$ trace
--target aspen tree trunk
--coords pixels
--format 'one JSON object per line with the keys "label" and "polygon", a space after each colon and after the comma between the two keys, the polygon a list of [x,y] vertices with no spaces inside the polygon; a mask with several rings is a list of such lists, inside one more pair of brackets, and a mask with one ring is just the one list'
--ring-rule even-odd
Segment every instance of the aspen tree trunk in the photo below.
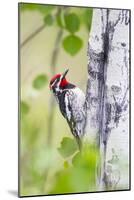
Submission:
{"label": "aspen tree trunk", "polygon": [[129,177],[129,173],[127,170],[126,179],[123,178],[124,175],[122,171],[119,166],[116,166],[116,170],[114,172],[114,165],[118,165],[118,160],[122,159],[126,159],[127,166],[129,163],[129,35],[130,15],[130,11],[126,10],[104,9],[94,9],[93,14],[92,26],[89,38],[88,51],[88,77],[86,97],[87,105],[87,116],[86,135],[89,140],[95,142],[99,146],[101,158],[101,164],[99,176],[99,190],[104,190],[110,188],[115,190],[118,183],[122,185],[125,183],[124,187],[128,187]]}

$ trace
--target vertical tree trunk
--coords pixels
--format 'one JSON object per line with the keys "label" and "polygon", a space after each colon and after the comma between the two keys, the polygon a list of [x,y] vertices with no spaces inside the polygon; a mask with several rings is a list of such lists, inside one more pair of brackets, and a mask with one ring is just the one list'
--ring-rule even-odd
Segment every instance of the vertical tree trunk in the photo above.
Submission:
{"label": "vertical tree trunk", "polygon": [[99,180],[100,189],[103,190],[109,187],[114,187],[122,175],[119,169],[119,173],[115,179],[108,177],[109,173],[107,170],[108,163],[111,158],[115,152],[121,157],[123,157],[128,160],[129,150],[128,146],[129,144],[129,133],[128,129],[129,125],[129,119],[128,115],[129,109],[129,42],[129,30],[130,14],[128,10],[100,9],[94,9],[93,16],[92,26],[89,38],[88,53],[88,77],[86,98],[87,104],[87,115],[86,138],[89,138],[90,142],[92,140],[97,143],[100,149],[101,161],[100,173]]}

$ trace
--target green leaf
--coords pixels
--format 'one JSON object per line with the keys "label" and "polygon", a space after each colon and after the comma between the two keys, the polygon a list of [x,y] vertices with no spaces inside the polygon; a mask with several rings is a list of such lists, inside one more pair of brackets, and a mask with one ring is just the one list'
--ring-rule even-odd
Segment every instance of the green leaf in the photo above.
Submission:
{"label": "green leaf", "polygon": [[61,13],[60,11],[56,17],[56,20],[59,27],[61,28],[65,28],[65,23],[63,10],[61,10]]}
{"label": "green leaf", "polygon": [[68,161],[64,161],[64,167],[65,169],[69,168],[69,164]]}
{"label": "green leaf", "polygon": [[27,114],[28,113],[30,108],[29,107],[29,106],[26,102],[22,101],[21,100],[21,105],[20,106],[21,110],[21,114]]}
{"label": "green leaf", "polygon": [[43,5],[42,5],[34,3],[20,3],[20,10],[23,11],[27,11],[25,10],[32,11],[36,11],[36,10],[42,13],[42,14],[46,14],[45,15],[50,13],[55,7],[56,6],[47,5],[49,6]]}
{"label": "green leaf", "polygon": [[78,16],[74,13],[70,13],[70,14],[65,15],[65,20],[66,28],[69,32],[74,33],[78,31],[80,27],[80,21]]}
{"label": "green leaf", "polygon": [[65,158],[70,156],[74,154],[78,148],[75,140],[67,137],[64,137],[61,143],[61,145],[58,149],[59,153]]}
{"label": "green leaf", "polygon": [[89,31],[91,30],[92,19],[93,13],[93,9],[89,8],[88,7],[85,11],[84,9],[83,19],[86,26]]}
{"label": "green leaf", "polygon": [[46,15],[52,12],[55,7],[56,6],[51,5],[45,6],[47,5],[38,5],[38,9],[42,14]]}
{"label": "green leaf", "polygon": [[69,193],[74,192],[73,187],[72,189],[72,184],[70,179],[72,174],[71,174],[69,169],[63,169],[65,170],[60,170],[56,175],[55,177],[56,179],[54,183],[53,185],[52,183],[52,187],[50,193],[51,194],[61,193],[61,194],[65,193]]}
{"label": "green leaf", "polygon": [[79,166],[80,167],[88,168],[92,169],[90,168],[94,169],[96,165],[97,160],[99,160],[99,156],[98,152],[99,153],[97,148],[95,146],[87,144],[85,144],[87,145],[83,144],[82,154],[81,152],[79,152],[76,154],[74,156],[72,160],[72,164],[77,167]]}
{"label": "green leaf", "polygon": [[[72,193],[70,192],[77,193],[87,191],[94,191],[96,188],[96,177],[99,161],[99,151],[97,147],[95,145],[89,144],[85,143],[87,144],[82,144],[84,145],[81,152],[78,152],[74,154],[73,155],[72,165],[68,165],[68,163],[66,160],[64,163],[64,168],[59,170],[56,174],[55,177],[55,182],[52,186],[50,193],[52,194],[61,193]],[[70,160],[70,159],[71,158],[67,159]]]}
{"label": "green leaf", "polygon": [[76,153],[72,159],[72,164],[75,166],[79,166],[81,164],[82,160],[81,157],[82,159],[81,153],[79,151],[77,154]]}
{"label": "green leaf", "polygon": [[44,21],[46,25],[51,26],[53,23],[53,16],[50,14],[49,14],[44,17]]}
{"label": "green leaf", "polygon": [[65,51],[71,55],[72,56],[73,56],[78,53],[80,49],[81,49],[83,45],[83,41],[78,36],[72,35],[68,35],[70,36],[65,37],[62,44]]}
{"label": "green leaf", "polygon": [[28,3],[20,3],[20,7],[21,11],[29,10],[30,11],[37,10],[38,8],[38,4]]}
{"label": "green leaf", "polygon": [[34,80],[33,83],[33,87],[36,89],[42,89],[45,85],[47,81],[47,76],[43,74],[40,74],[42,75],[38,75]]}

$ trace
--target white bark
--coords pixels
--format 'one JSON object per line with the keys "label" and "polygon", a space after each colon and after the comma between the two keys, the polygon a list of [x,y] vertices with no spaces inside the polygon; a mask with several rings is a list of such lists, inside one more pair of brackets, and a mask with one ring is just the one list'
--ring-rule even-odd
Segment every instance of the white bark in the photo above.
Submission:
{"label": "white bark", "polygon": [[[128,187],[128,180],[123,179],[123,171],[119,169],[118,163],[116,161],[116,177],[111,178],[111,174],[113,175],[115,166],[112,162],[115,157],[122,161],[122,159],[127,159],[127,165],[129,162],[129,115],[128,117],[129,109],[129,24],[130,18],[128,10],[99,9],[94,9],[93,15],[92,28],[90,33],[88,49],[88,56],[89,60],[88,65],[88,78],[86,99],[87,101],[87,118],[86,135],[89,139],[95,141],[100,146],[101,160],[100,185],[101,185],[100,189],[103,190],[105,186],[114,188],[120,179],[120,185],[124,185],[124,181]],[[126,179],[128,179],[128,172],[126,175]]]}

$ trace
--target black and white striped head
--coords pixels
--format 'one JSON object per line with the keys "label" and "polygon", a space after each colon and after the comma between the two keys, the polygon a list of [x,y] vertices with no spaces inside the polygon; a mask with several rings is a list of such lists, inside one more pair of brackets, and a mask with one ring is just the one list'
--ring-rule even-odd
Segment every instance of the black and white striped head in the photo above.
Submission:
{"label": "black and white striped head", "polygon": [[51,91],[52,89],[54,93],[62,91],[65,87],[66,89],[66,86],[70,83],[66,80],[66,76],[69,70],[68,68],[63,74],[57,74],[54,76],[52,78],[50,82],[50,86],[49,84]]}

